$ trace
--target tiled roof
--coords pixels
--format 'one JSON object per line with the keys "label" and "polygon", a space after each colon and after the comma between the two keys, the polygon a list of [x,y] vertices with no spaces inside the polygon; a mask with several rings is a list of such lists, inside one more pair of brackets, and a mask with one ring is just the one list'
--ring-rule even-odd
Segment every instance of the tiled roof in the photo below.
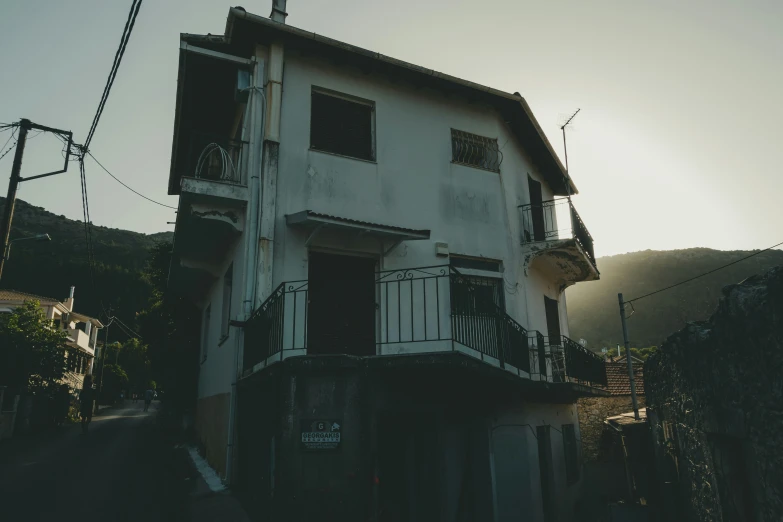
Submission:
{"label": "tiled roof", "polygon": [[[629,395],[631,394],[626,361],[618,362],[606,362],[607,389],[611,395]],[[635,386],[637,395],[644,395],[644,383],[643,364],[633,363]]]}
{"label": "tiled roof", "polygon": [[33,294],[18,291],[14,290],[0,290],[0,301],[27,300],[36,300],[42,302],[55,302],[59,304],[60,300],[48,297],[40,296]]}

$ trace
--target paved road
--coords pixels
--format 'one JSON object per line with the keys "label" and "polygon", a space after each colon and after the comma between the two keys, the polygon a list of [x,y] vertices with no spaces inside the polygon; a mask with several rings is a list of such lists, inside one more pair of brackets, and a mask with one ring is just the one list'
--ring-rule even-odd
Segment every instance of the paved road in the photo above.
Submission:
{"label": "paved road", "polygon": [[61,430],[32,437],[7,440],[0,443],[0,519],[8,522],[37,520],[122,522],[139,521],[149,522],[185,520],[188,468],[174,453],[172,444],[165,441],[156,418],[158,404],[154,403],[149,412],[144,412],[142,401],[136,404],[130,402],[120,409],[114,409],[94,418],[88,434],[82,436],[80,426],[68,426]]}

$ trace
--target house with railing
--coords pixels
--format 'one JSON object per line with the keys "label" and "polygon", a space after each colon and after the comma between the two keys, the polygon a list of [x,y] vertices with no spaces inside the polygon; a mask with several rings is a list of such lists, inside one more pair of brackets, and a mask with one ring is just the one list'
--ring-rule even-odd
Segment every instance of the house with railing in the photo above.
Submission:
{"label": "house with railing", "polygon": [[169,192],[180,196],[168,294],[189,300],[201,310],[201,342],[190,350],[200,363],[194,423],[208,460],[268,520],[299,520],[317,517],[333,520],[570,520],[582,477],[576,400],[606,394],[604,361],[569,338],[565,288],[599,278],[592,239],[574,204],[578,191],[523,98],[286,25],[285,3],[277,0],[269,19],[232,7],[223,35],[182,34]]}

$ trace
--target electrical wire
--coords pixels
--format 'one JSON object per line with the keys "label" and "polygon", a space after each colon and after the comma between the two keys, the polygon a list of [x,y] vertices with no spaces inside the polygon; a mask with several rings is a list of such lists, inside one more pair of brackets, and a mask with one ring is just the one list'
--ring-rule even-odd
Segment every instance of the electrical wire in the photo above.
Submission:
{"label": "electrical wire", "polygon": [[119,183],[132,192],[141,197],[151,202],[164,207],[172,209],[177,210],[177,207],[175,207],[161,203],[143,195],[126,184],[114,175],[95,158],[92,153],[88,151],[86,154],[90,156],[103,170]]}
{"label": "electrical wire", "polygon": [[112,319],[117,321],[117,325],[128,335],[136,338],[143,342],[142,337],[136,332],[124,323],[116,316]]}
{"label": "electrical wire", "polygon": [[783,245],[783,242],[781,242],[734,261],[698,275],[674,284],[629,300],[624,302],[628,304],[662,292],[676,287],[702,277],[713,273],[735,264],[753,257],[779,246]]}
{"label": "electrical wire", "polygon": [[[7,155],[10,150],[12,150],[16,143],[16,139],[14,143],[14,144],[11,145],[5,152],[0,155],[0,160],[1,160]],[[0,149],[1,151],[6,146],[10,140],[15,138],[14,137],[15,130],[14,130],[4,144]]]}
{"label": "electrical wire", "polygon": [[121,62],[137,16],[142,2],[142,0],[133,0],[125,26],[120,40],[120,44],[115,54],[114,60],[102,95],[91,126],[84,144],[84,151],[88,150],[108,98]]}

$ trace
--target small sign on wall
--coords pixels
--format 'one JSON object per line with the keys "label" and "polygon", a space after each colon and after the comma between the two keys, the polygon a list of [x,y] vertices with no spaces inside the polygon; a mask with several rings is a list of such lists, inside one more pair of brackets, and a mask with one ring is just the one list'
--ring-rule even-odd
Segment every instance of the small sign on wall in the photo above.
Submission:
{"label": "small sign on wall", "polygon": [[341,440],[341,421],[336,419],[329,420],[301,420],[301,439],[303,448],[307,450],[330,450],[339,448]]}

